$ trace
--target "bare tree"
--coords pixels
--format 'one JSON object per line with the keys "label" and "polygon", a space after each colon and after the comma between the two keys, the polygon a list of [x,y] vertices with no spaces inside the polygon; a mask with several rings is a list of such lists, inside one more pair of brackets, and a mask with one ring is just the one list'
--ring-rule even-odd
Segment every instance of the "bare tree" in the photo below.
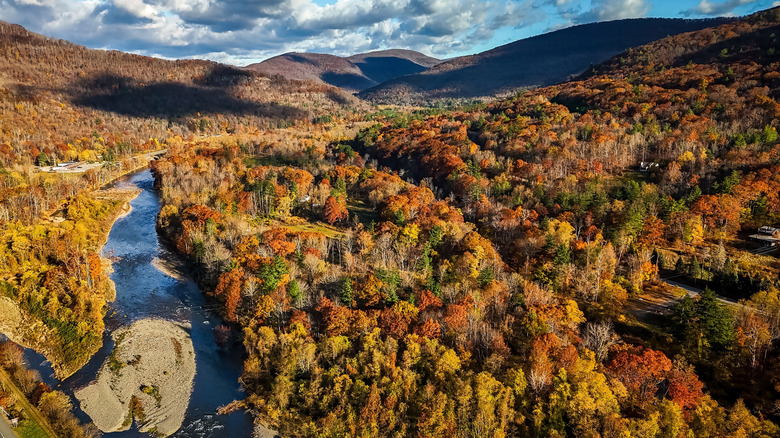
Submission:
{"label": "bare tree", "polygon": [[617,343],[618,338],[614,331],[614,327],[612,322],[607,320],[597,323],[589,323],[585,325],[582,343],[584,347],[589,349],[595,353],[596,357],[599,361],[603,361],[606,357],[610,347]]}

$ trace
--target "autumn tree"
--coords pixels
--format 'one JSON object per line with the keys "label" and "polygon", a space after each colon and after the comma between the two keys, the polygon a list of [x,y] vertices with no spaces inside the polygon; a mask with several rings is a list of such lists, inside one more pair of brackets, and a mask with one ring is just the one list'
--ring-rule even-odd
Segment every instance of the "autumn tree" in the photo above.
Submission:
{"label": "autumn tree", "polygon": [[346,202],[343,197],[338,197],[330,196],[325,200],[324,212],[323,212],[325,221],[332,225],[337,222],[342,221],[348,218],[349,213],[347,209]]}

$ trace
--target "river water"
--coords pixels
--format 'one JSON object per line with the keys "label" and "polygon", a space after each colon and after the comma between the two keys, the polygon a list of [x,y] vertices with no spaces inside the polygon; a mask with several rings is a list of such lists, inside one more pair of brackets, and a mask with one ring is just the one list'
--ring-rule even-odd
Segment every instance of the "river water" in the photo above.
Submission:
{"label": "river water", "polygon": [[[243,347],[232,341],[219,348],[215,340],[214,328],[222,323],[221,319],[209,309],[203,295],[194,282],[189,280],[180,281],[161,272],[152,265],[153,259],[170,257],[159,238],[154,224],[161,207],[158,196],[153,186],[153,177],[148,169],[118,181],[116,187],[138,187],[143,191],[130,203],[132,211],[113,225],[102,255],[114,258],[112,279],[116,285],[116,300],[110,304],[105,318],[106,330],[103,347],[97,352],[86,366],[62,382],[55,379],[50,366],[44,357],[27,348],[25,355],[30,366],[40,371],[47,384],[70,395],[77,407],[79,402],[72,397],[74,389],[84,386],[94,379],[100,367],[113,347],[112,332],[139,319],[154,317],[172,320],[189,325],[196,356],[196,373],[193,390],[183,425],[174,437],[186,438],[205,437],[250,437],[253,429],[251,417],[242,411],[225,416],[216,415],[217,408],[233,400],[245,398],[238,381],[242,368]],[[134,425],[129,431],[104,434],[116,438],[150,436],[140,433]],[[83,420],[89,419],[81,410],[75,413]]]}

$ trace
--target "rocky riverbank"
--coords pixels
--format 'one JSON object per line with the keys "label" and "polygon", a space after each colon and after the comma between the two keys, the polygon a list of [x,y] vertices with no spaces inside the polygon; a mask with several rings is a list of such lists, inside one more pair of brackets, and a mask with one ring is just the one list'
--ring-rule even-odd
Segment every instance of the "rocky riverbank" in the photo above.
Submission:
{"label": "rocky riverbank", "polygon": [[114,349],[102,366],[96,380],[88,386],[75,391],[75,395],[81,404],[81,409],[91,417],[96,426],[104,432],[128,430],[135,419],[141,432],[153,432],[160,436],[169,436],[181,427],[188,406],[196,369],[194,348],[188,332],[181,326],[169,321],[157,319],[138,320],[130,326],[116,331],[113,335],[116,343]]}

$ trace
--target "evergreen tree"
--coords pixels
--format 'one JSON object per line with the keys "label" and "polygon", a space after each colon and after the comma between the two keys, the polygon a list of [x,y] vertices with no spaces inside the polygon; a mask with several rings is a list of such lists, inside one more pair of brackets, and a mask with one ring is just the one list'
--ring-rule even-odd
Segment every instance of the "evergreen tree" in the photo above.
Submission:
{"label": "evergreen tree", "polygon": [[734,319],[728,308],[720,302],[718,298],[712,290],[707,288],[700,294],[700,298],[697,303],[696,310],[697,318],[706,337],[712,346],[722,350],[728,349],[733,344],[735,337]]}
{"label": "evergreen tree", "polygon": [[571,263],[571,251],[569,245],[565,243],[556,246],[555,256],[553,260],[553,263],[558,266],[562,266]]}
{"label": "evergreen tree", "polygon": [[701,265],[696,257],[694,257],[691,263],[690,268],[690,272],[691,277],[695,280],[701,279],[703,276],[703,271]]}
{"label": "evergreen tree", "polygon": [[676,272],[680,274],[685,275],[689,273],[688,266],[684,261],[682,257],[678,257],[677,261],[675,265],[675,272]]}
{"label": "evergreen tree", "polygon": [[287,288],[288,295],[293,304],[295,305],[299,304],[301,296],[301,292],[300,287],[296,279],[292,279],[288,285]]}
{"label": "evergreen tree", "polygon": [[351,278],[347,276],[342,280],[341,291],[340,295],[342,303],[347,306],[352,306],[353,297],[352,282]]}

